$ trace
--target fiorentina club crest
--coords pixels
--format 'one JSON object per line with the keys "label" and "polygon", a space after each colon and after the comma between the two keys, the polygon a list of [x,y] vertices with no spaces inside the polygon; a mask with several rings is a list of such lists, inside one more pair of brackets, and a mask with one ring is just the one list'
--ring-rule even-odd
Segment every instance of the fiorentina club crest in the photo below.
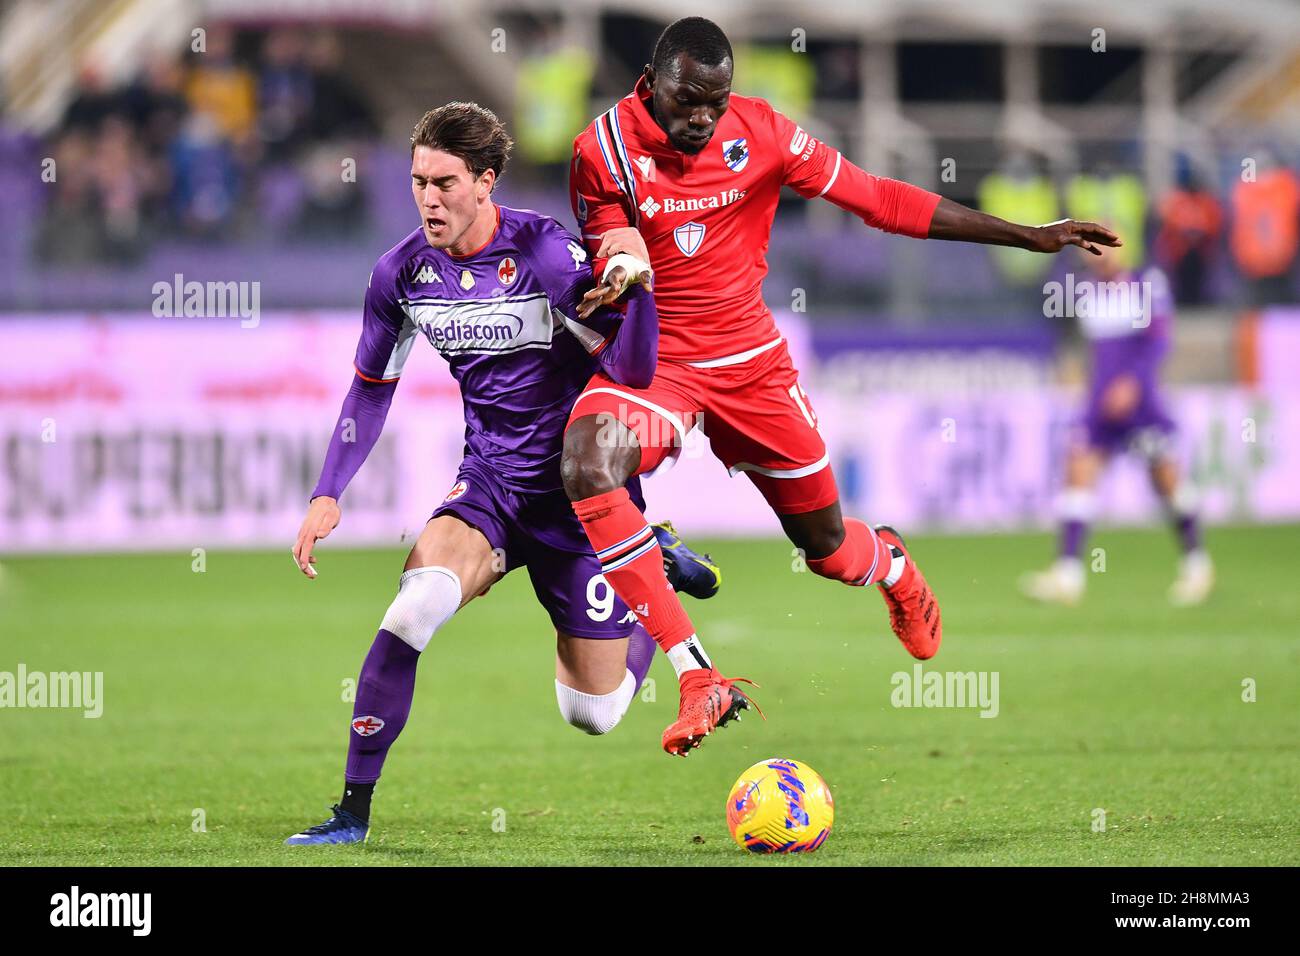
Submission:
{"label": "fiorentina club crest", "polygon": [[385,721],[381,718],[373,716],[361,716],[353,719],[352,724],[352,728],[354,732],[363,737],[372,735],[382,730],[385,725]]}
{"label": "fiorentina club crest", "polygon": [[733,172],[738,173],[746,167],[749,157],[749,151],[745,138],[723,141],[722,146],[722,151],[724,162]]}
{"label": "fiorentina club crest", "polygon": [[692,257],[698,250],[704,237],[706,229],[705,225],[699,222],[691,221],[675,228],[673,232],[674,239],[678,247],[685,256]]}
{"label": "fiorentina club crest", "polygon": [[466,481],[460,479],[452,488],[445,497],[444,501],[452,501],[458,499],[466,493],[468,486]]}
{"label": "fiorentina club crest", "polygon": [[509,286],[514,282],[517,275],[517,269],[515,261],[510,257],[506,257],[499,262],[497,273],[499,282],[503,286]]}

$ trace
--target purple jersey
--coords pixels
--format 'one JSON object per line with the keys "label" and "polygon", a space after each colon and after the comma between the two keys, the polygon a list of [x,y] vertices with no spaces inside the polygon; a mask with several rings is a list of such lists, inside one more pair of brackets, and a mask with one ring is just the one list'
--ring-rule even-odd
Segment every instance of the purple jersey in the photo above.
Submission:
{"label": "purple jersey", "polygon": [[1093,296],[1080,299],[1076,308],[1082,333],[1090,340],[1092,357],[1091,395],[1094,402],[1110,380],[1121,374],[1131,373],[1137,376],[1145,391],[1156,389],[1159,365],[1169,347],[1173,305],[1166,278],[1159,269],[1150,268],[1140,273],[1123,273],[1109,281],[1092,282]]}
{"label": "purple jersey", "polygon": [[[1118,451],[1137,440],[1150,445],[1152,451],[1164,442],[1153,442],[1153,435],[1169,435],[1174,425],[1164,408],[1159,392],[1159,368],[1169,348],[1174,305],[1166,277],[1154,266],[1139,273],[1125,272],[1108,281],[1093,281],[1090,296],[1081,298],[1075,305],[1081,329],[1091,345],[1091,372],[1087,408],[1084,418],[1089,444],[1105,451]],[[1113,380],[1122,375],[1134,375],[1142,392],[1134,412],[1122,421],[1107,420],[1102,411],[1102,395]]]}
{"label": "purple jersey", "polygon": [[447,361],[463,395],[467,454],[488,464],[499,482],[516,491],[547,491],[560,488],[559,466],[564,428],[574,401],[598,366],[590,355],[600,351],[617,329],[619,313],[604,309],[578,325],[575,306],[594,281],[583,245],[555,220],[535,212],[498,206],[498,226],[485,247],[462,257],[431,247],[419,228],[381,258],[372,273],[365,298],[363,327],[355,358],[356,374],[371,382],[394,382],[400,375],[417,335],[423,335]]}

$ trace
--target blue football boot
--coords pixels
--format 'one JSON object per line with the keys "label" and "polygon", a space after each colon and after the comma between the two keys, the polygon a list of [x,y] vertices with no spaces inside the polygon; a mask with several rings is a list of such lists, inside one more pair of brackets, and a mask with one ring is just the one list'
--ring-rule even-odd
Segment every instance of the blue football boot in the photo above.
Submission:
{"label": "blue football boot", "polygon": [[663,553],[665,573],[670,584],[676,591],[683,592],[702,600],[714,596],[719,590],[722,579],[722,571],[706,553],[702,555],[690,549],[678,534],[669,520],[652,525],[654,533]]}
{"label": "blue football boot", "polygon": [[291,846],[362,843],[366,841],[368,834],[368,823],[335,805],[332,808],[334,815],[323,823],[311,827],[286,839],[285,844]]}

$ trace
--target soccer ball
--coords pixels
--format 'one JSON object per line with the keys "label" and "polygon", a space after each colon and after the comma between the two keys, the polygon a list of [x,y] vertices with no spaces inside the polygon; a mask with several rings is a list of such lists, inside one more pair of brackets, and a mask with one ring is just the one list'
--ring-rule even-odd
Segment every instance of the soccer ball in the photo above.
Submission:
{"label": "soccer ball", "polygon": [[812,852],[823,844],[831,831],[834,814],[832,794],[822,777],[808,765],[794,759],[772,758],[756,764],[744,772],[732,787],[726,809],[728,826],[737,844],[753,852]]}

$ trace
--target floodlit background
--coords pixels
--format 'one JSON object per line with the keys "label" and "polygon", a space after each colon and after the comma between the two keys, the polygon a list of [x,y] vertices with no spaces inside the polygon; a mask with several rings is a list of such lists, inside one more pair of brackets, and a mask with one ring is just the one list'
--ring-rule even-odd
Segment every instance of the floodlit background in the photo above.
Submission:
{"label": "floodlit background", "polygon": [[[169,547],[191,544],[288,546],[348,380],[361,295],[374,260],[416,225],[408,186],[409,130],[423,110],[453,99],[473,99],[498,111],[519,143],[498,199],[548,212],[571,226],[564,181],[574,133],[631,87],[660,28],[694,5],[611,2],[345,3],[229,0],[7,2],[0,14],[0,342],[0,551]],[[1300,367],[1296,266],[1300,218],[1300,7],[1285,0],[1057,3],[999,0],[972,5],[878,0],[849,4],[723,2],[710,8],[737,47],[736,90],[763,96],[869,170],[906,179],[1014,220],[1042,223],[1064,215],[1102,220],[1124,235],[1126,256],[1167,269],[1180,305],[1169,372],[1185,457],[1214,522],[1300,518],[1300,456],[1279,437],[1298,430],[1292,394]],[[884,236],[830,205],[789,195],[779,208],[764,294],[789,336],[829,440],[848,511],[917,528],[988,529],[1049,523],[1060,456],[1083,372],[1070,320],[1045,317],[1043,285],[1076,268],[1076,259]],[[457,398],[441,359],[422,349],[403,383],[384,441],[347,495],[339,542],[388,544],[419,526],[452,481],[460,446]],[[773,533],[777,527],[746,481],[728,479],[697,435],[678,471],[649,483],[650,507],[697,533]],[[153,318],[158,290],[191,281],[237,283],[250,315]],[[1156,513],[1135,466],[1120,465],[1104,496],[1111,520],[1149,521]]]}

